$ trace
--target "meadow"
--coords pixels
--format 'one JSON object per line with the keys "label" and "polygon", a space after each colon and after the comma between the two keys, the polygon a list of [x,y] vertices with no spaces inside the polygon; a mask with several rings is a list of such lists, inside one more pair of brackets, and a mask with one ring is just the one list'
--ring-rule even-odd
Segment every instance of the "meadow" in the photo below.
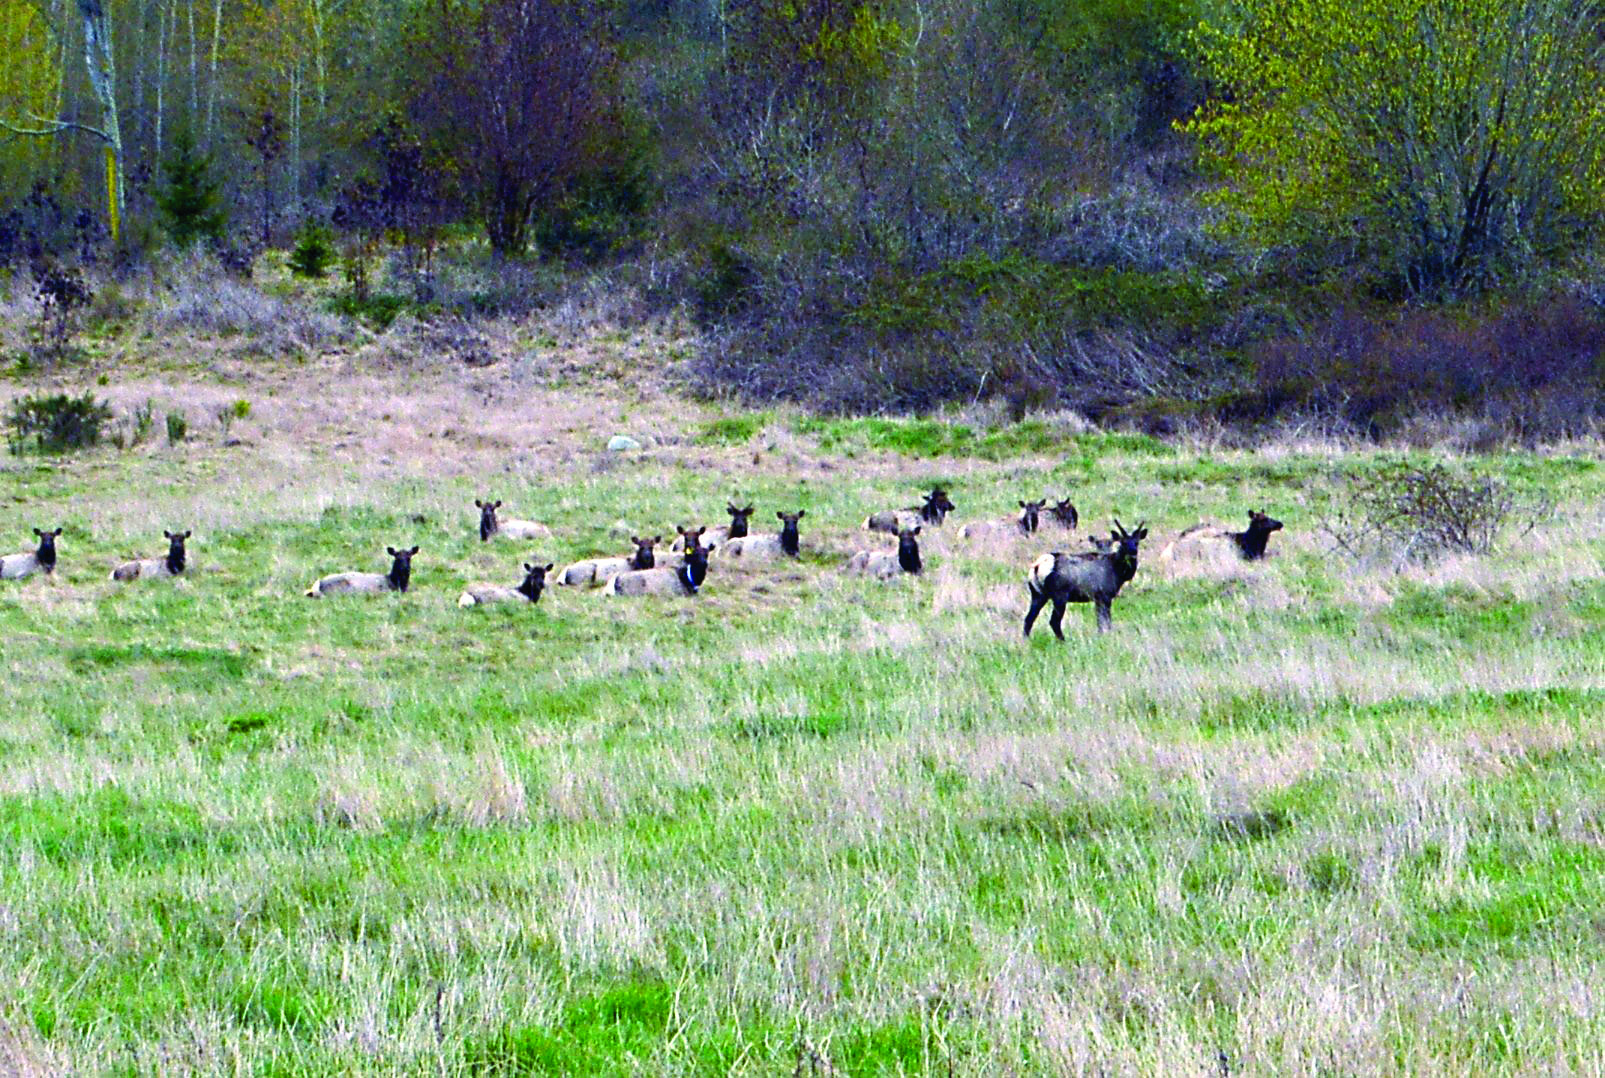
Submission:
{"label": "meadow", "polygon": [[[484,370],[382,352],[272,362],[224,354],[117,356],[100,391],[122,412],[148,399],[195,416],[187,442],[0,460],[5,551],[31,548],[28,528],[66,526],[56,577],[0,585],[0,1070],[25,1074],[1276,1074],[1605,1073],[1605,581],[1605,492],[1597,444],[1453,460],[1555,502],[1554,514],[1486,555],[1406,565],[1334,554],[1320,524],[1342,506],[1343,477],[1438,451],[1359,448],[1296,438],[1251,450],[1090,430],[1068,415],[1001,425],[980,414],[921,420],[826,419],[690,403],[649,376],[673,342],[605,335],[533,345]],[[628,550],[628,537],[723,519],[726,499],[756,502],[755,531],[771,531],[776,510],[806,509],[799,561],[742,570],[717,561],[697,598],[629,600],[554,588],[536,606],[456,607],[468,582],[518,583],[519,565]],[[965,546],[957,525],[1010,512],[1018,499],[1071,496],[1087,532],[1146,520],[1155,535],[1102,636],[1088,606],[1071,607],[1064,641],[1021,637],[1025,568],[1048,539]],[[940,481],[959,512],[924,538],[925,574],[884,584],[840,572],[870,510],[906,505]],[[1233,524],[1263,506],[1286,523],[1266,562],[1160,573],[1151,560],[1166,537],[1201,519]],[[327,571],[386,568],[385,545],[420,545],[408,594],[310,601],[301,592]],[[187,579],[117,585],[106,575],[120,557],[160,555],[162,528],[194,528]],[[549,542],[479,542],[475,497],[550,526]],[[640,438],[640,452],[607,453],[614,432]]]}

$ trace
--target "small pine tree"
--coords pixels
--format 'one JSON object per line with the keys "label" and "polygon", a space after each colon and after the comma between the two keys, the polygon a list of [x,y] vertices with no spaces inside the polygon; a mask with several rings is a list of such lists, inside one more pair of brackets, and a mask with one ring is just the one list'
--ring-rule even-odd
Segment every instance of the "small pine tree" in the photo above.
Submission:
{"label": "small pine tree", "polygon": [[297,236],[296,244],[288,260],[288,266],[295,276],[317,279],[324,277],[335,256],[335,252],[329,229],[317,223],[308,223]]}
{"label": "small pine tree", "polygon": [[165,184],[154,197],[167,229],[176,245],[187,249],[199,238],[221,238],[226,217],[220,205],[219,184],[211,175],[211,157],[198,151],[189,132],[181,130],[174,138],[173,151],[164,163]]}

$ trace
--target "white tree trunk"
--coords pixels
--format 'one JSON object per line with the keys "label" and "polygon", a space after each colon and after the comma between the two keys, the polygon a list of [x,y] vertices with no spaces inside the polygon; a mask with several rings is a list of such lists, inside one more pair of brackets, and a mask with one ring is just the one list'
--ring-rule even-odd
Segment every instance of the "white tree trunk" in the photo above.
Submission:
{"label": "white tree trunk", "polygon": [[291,204],[292,222],[299,219],[300,201],[299,187],[301,175],[302,143],[302,93],[303,75],[301,63],[298,59],[292,69],[291,83]]}
{"label": "white tree trunk", "polygon": [[325,0],[312,0],[311,9],[314,50],[315,91],[318,109],[317,119],[321,121],[326,112],[327,101],[326,40],[326,29]]}
{"label": "white tree trunk", "polygon": [[109,32],[108,19],[103,0],[77,0],[79,12],[83,21],[86,69],[91,88],[102,112],[102,121],[99,133],[106,143],[108,154],[108,198],[112,219],[112,230],[115,237],[125,204],[124,161],[116,87],[116,69],[112,43]]}
{"label": "white tree trunk", "polygon": [[206,124],[207,142],[209,147],[215,131],[215,117],[218,86],[218,66],[222,16],[222,0],[214,0],[212,37],[210,49],[210,67]]}
{"label": "white tree trunk", "polygon": [[167,14],[171,7],[171,0],[169,0],[165,10],[159,5],[157,9],[158,49],[155,90],[154,155],[158,168],[162,158],[164,147],[165,90],[166,76],[167,26]]}
{"label": "white tree trunk", "polygon": [[197,40],[195,22],[195,0],[186,0],[189,44],[189,92],[190,101],[187,128],[194,135],[199,110],[198,93],[198,67]]}

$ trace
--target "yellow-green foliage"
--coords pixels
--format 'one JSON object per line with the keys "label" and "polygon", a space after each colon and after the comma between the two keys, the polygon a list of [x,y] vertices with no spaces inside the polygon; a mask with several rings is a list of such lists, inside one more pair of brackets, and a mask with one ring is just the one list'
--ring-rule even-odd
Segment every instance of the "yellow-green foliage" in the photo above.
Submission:
{"label": "yellow-green foliage", "polygon": [[[0,69],[0,119],[17,128],[38,129],[42,118],[53,119],[60,72],[55,43],[39,10],[30,4],[14,2],[0,3],[0,55],[6,58]],[[22,191],[49,158],[37,137],[8,140],[0,139],[0,197]]]}
{"label": "yellow-green foliage", "polygon": [[1604,98],[1594,4],[1560,0],[1246,0],[1197,28],[1193,39],[1209,71],[1230,94],[1212,101],[1185,127],[1200,138],[1225,179],[1219,197],[1249,237],[1267,243],[1351,243],[1415,289],[1470,286],[1528,258],[1553,254],[1597,214],[1605,131],[1599,119]]}

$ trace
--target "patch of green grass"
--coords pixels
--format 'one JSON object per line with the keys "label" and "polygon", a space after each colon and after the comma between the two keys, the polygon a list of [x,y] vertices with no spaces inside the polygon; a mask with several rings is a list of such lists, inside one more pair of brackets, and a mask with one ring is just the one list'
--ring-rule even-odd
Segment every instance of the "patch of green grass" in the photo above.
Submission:
{"label": "patch of green grass", "polygon": [[[268,453],[222,470],[208,454],[88,454],[69,466],[0,459],[20,519],[68,525],[57,576],[0,587],[5,693],[0,728],[0,977],[45,1054],[81,1071],[211,1070],[224,1058],[253,1073],[777,1074],[813,1065],[851,1074],[1046,1073],[1073,1068],[1085,1043],[1111,1071],[1186,1073],[1224,1053],[1243,1071],[1320,1070],[1334,1058],[1467,1073],[1520,1072],[1590,1055],[1602,1029],[1542,1004],[1557,982],[1589,983],[1598,973],[1595,825],[1605,785],[1596,735],[1605,599],[1585,562],[1519,544],[1467,565],[1462,583],[1430,569],[1367,567],[1332,558],[1310,530],[1330,496],[1312,479],[1371,458],[1194,452],[1133,435],[1068,435],[1048,421],[984,430],[939,420],[797,420],[831,467],[796,475],[742,470],[738,482],[761,512],[805,506],[802,559],[749,567],[718,562],[697,598],[628,600],[554,587],[535,605],[459,611],[455,595],[477,579],[515,584],[522,560],[567,561],[721,513],[735,476],[653,460],[498,476],[494,493],[553,528],[534,543],[480,543],[474,530],[484,471],[434,474],[309,449],[286,480]],[[1199,519],[1236,520],[1250,495],[1289,522],[1265,563],[1162,573],[1147,555],[1101,635],[1087,606],[1072,609],[1065,640],[1020,641],[1023,566],[1057,535],[986,548],[959,540],[957,524],[1000,513],[1040,487],[1073,493],[1087,527],[1145,514],[1156,541]],[[926,573],[884,584],[842,572],[845,551],[885,544],[861,522],[939,478],[961,510],[925,536]],[[133,488],[163,517],[196,518],[191,579],[113,585],[106,566],[149,543],[122,531]],[[386,569],[385,545],[422,545],[408,594],[311,601],[300,593],[324,572]],[[1585,544],[1600,497],[1593,472],[1494,455],[1486,468],[1537,469],[1565,495]],[[775,418],[739,412],[697,433],[702,444],[742,444]],[[1368,999],[1375,1023],[1312,1021],[1338,999]],[[1466,1003],[1441,1020],[1443,984],[1464,970]],[[855,462],[868,450],[934,463]]]}
{"label": "patch of green grass", "polygon": [[1527,947],[1543,950],[1593,937],[1601,923],[1597,912],[1605,892],[1605,853],[1595,847],[1565,842],[1550,843],[1535,851],[1497,842],[1483,842],[1467,852],[1468,869],[1475,882],[1463,895],[1422,909],[1411,932],[1410,944],[1424,950],[1452,950],[1464,953]]}
{"label": "patch of green grass", "polygon": [[675,1002],[672,987],[660,981],[627,982],[589,996],[579,996],[564,1007],[561,1017],[552,1024],[507,1029],[469,1044],[465,1052],[470,1074],[595,1074],[631,1072],[632,1062],[643,1063],[665,1042]]}
{"label": "patch of green grass", "polygon": [[916,458],[967,457],[998,461],[1028,453],[1058,455],[1069,461],[1085,462],[1110,453],[1168,456],[1174,451],[1163,443],[1146,435],[1123,433],[1093,434],[1071,434],[1052,424],[1034,419],[981,431],[964,424],[928,419],[863,418],[833,419],[807,417],[793,422],[795,432],[816,437],[822,450],[836,452],[872,450],[893,452]]}
{"label": "patch of green grass", "polygon": [[725,446],[745,445],[773,419],[767,412],[753,413],[722,417],[704,424],[697,436],[698,444]]}

